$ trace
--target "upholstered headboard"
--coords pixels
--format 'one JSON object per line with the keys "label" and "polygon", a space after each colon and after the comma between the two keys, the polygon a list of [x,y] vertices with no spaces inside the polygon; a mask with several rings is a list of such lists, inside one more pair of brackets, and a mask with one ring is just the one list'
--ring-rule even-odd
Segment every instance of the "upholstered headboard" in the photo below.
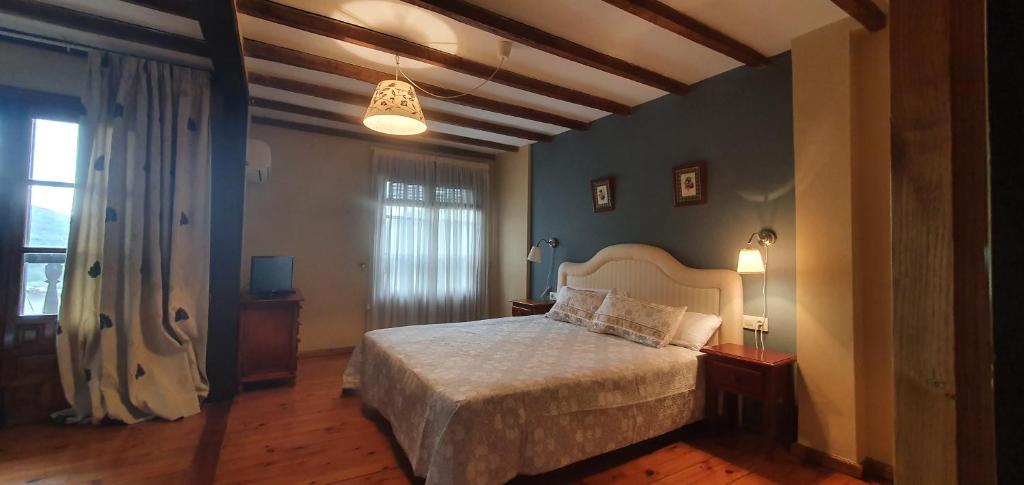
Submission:
{"label": "upholstered headboard", "polygon": [[588,261],[581,263],[564,262],[559,266],[558,287],[566,285],[582,288],[617,288],[626,292],[633,297],[656,303],[675,306],[687,306],[689,311],[721,315],[723,322],[718,332],[709,343],[742,343],[743,290],[739,274],[731,270],[719,269],[696,269],[685,266],[661,248],[640,244],[620,244],[604,248]]}

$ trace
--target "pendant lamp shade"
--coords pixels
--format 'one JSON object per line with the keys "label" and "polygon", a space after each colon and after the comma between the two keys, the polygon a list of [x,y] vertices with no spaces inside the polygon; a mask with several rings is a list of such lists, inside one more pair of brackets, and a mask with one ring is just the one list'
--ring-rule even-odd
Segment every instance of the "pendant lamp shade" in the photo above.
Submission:
{"label": "pendant lamp shade", "polygon": [[398,80],[388,80],[380,82],[377,86],[363,120],[364,125],[370,129],[382,133],[394,135],[413,135],[423,133],[427,128],[420,104],[412,86],[408,83]]}

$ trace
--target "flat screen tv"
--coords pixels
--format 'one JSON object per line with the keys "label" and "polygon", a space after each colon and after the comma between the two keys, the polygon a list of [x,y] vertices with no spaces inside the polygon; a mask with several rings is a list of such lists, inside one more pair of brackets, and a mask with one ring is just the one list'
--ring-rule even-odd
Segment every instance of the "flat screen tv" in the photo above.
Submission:
{"label": "flat screen tv", "polygon": [[293,270],[294,258],[290,256],[253,256],[251,261],[250,282],[250,294],[264,296],[287,295],[294,292],[293,283]]}

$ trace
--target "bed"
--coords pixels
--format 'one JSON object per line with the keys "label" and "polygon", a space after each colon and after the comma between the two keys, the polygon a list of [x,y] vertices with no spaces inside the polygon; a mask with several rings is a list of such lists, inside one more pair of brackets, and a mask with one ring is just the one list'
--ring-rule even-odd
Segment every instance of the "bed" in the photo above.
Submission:
{"label": "bed", "polygon": [[[357,389],[364,402],[388,420],[416,475],[426,478],[427,484],[501,484],[519,474],[535,475],[656,436],[702,419],[704,408],[701,353],[672,345],[657,349],[537,315],[468,322],[396,328],[367,332],[345,375],[345,388]],[[634,243],[606,247],[585,263],[563,263],[559,269],[559,286],[620,289],[637,298],[722,316],[723,323],[711,342],[742,342],[742,287],[738,274],[728,270],[689,269],[659,248]]]}

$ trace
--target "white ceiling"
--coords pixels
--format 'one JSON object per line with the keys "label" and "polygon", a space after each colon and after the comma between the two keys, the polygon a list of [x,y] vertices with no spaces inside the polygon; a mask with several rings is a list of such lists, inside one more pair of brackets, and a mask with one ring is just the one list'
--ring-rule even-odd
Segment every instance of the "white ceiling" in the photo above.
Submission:
{"label": "white ceiling", "polygon": [[[661,28],[599,0],[469,0],[475,4],[598,51],[692,84],[739,66],[739,62]],[[403,38],[489,65],[497,65],[499,37],[398,0],[276,0],[280,3]],[[768,57],[790,50],[790,39],[843,18],[845,13],[828,0],[664,0],[666,4],[746,44]],[[504,69],[633,106],[667,94],[663,91],[552,55],[517,43]],[[239,21],[242,36],[390,73],[394,71],[394,55],[240,14]],[[609,114],[603,111],[554,99],[492,82],[474,91],[476,95],[590,122]],[[247,57],[248,70],[340,88],[370,96],[374,88],[370,84]],[[463,91],[478,85],[481,79],[409,59],[401,59],[403,71],[415,80]],[[425,107],[552,134],[562,133],[565,128],[483,111],[433,99],[420,92]],[[520,146],[533,141],[436,124],[430,128]],[[289,100],[309,106],[342,106],[315,98]]]}
{"label": "white ceiling", "polygon": [[[692,85],[742,64],[599,0],[468,0],[476,5],[612,56]],[[275,0],[280,3],[386,33],[492,66],[497,65],[499,37],[398,0]],[[829,0],[660,0],[665,3],[770,57],[789,50],[792,38],[844,18],[846,14]],[[504,69],[634,107],[667,94],[663,91],[516,43]],[[390,73],[394,71],[394,56],[386,53],[239,14],[239,25],[242,36]],[[142,55],[210,69],[209,59],[0,14],[0,27],[56,38],[75,43]],[[119,0],[40,0],[47,3],[194,38],[202,38],[199,22]],[[609,113],[491,82],[477,89],[475,95],[587,122],[601,118]],[[246,57],[247,70],[341,89],[370,96],[374,88],[371,84],[324,73]],[[419,93],[426,111],[444,112],[553,135],[564,132],[566,128],[464,106]],[[401,67],[414,80],[458,90],[469,90],[481,82],[478,78],[404,58]],[[251,84],[251,95],[359,116],[365,108]],[[520,146],[533,141],[431,121],[428,116],[430,130]],[[335,127],[339,123],[256,108],[252,114]],[[493,150],[476,146],[469,148],[490,154]],[[364,130],[355,125],[346,129]]]}

